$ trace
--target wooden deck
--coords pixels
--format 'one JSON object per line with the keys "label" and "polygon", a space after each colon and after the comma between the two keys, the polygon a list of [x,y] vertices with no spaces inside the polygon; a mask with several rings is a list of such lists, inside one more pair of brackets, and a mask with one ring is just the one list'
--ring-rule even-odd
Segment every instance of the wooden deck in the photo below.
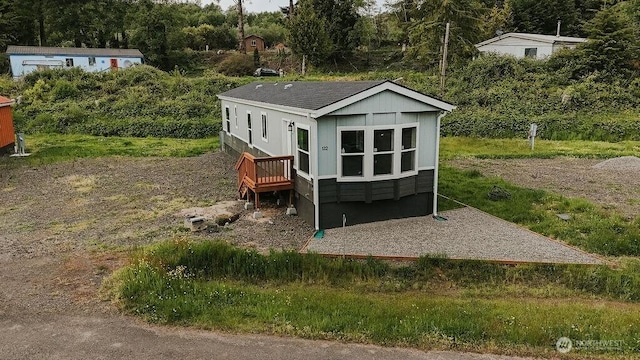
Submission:
{"label": "wooden deck", "polygon": [[294,189],[293,168],[293,156],[260,157],[256,157],[244,151],[234,168],[238,171],[238,191],[241,198],[251,199],[251,193],[255,198],[255,207],[259,209],[259,193],[268,192],[290,190]]}

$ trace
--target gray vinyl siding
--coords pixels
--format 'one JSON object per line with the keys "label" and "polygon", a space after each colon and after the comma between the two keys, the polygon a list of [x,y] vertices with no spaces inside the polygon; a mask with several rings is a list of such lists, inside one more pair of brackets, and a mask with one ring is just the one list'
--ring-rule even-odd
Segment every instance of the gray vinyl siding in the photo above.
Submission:
{"label": "gray vinyl siding", "polygon": [[[309,124],[307,117],[274,110],[266,109],[260,107],[241,104],[229,101],[222,101],[222,107],[221,109],[223,130],[226,130],[225,119],[225,107],[229,105],[232,136],[248,144],[248,132],[247,111],[251,111],[252,129],[252,139],[253,147],[257,148],[263,152],[272,156],[287,155],[285,147],[286,143],[283,137],[286,131],[283,127],[283,118],[299,124]],[[267,140],[262,139],[262,123],[261,116],[262,112],[267,114]],[[295,150],[295,134],[292,132],[287,134],[293,137],[292,146],[293,153]],[[238,127],[235,126],[236,122],[234,110],[234,105],[237,109],[238,123]]]}
{"label": "gray vinyl siding", "polygon": [[418,168],[434,167],[436,163],[437,123],[437,119],[438,113],[425,113],[417,114],[419,119],[420,124],[418,136],[419,145],[418,148]]}
{"label": "gray vinyl siding", "polygon": [[402,95],[387,90],[335,111],[329,115],[350,115],[355,114],[378,113],[415,112],[439,111],[439,109]]}

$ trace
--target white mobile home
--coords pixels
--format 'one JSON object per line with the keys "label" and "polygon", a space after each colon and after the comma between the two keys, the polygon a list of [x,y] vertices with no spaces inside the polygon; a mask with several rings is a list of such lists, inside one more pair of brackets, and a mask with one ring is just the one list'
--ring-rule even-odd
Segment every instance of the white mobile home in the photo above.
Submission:
{"label": "white mobile home", "polygon": [[8,46],[6,53],[9,57],[13,78],[16,79],[37,70],[52,69],[60,69],[77,67],[89,72],[94,72],[126,68],[143,62],[143,55],[138,49],[80,48],[45,47],[29,46]]}
{"label": "white mobile home", "polygon": [[[241,158],[238,167],[239,171],[246,153],[250,158],[277,159],[278,165],[263,163],[254,170],[239,174],[239,189],[256,186],[260,177],[257,173],[267,174],[272,179],[279,179],[272,172],[281,171],[280,178],[290,179],[292,184],[281,189],[294,189],[295,204],[299,214],[318,229],[342,226],[344,220],[349,225],[358,223],[431,214],[436,207],[439,134],[440,119],[445,113],[454,109],[452,105],[389,81],[363,81],[359,82],[292,82],[276,83],[256,82],[220,94],[223,122],[221,138],[225,151]],[[285,161],[288,156],[292,161],[291,170]],[[245,185],[242,178],[249,178]],[[278,189],[267,187],[268,191]]]}
{"label": "white mobile home", "polygon": [[529,57],[537,59],[543,59],[548,57],[560,49],[567,48],[573,49],[579,44],[587,41],[587,38],[581,38],[561,36],[545,35],[522,33],[506,33],[474,45],[482,53],[494,53],[502,55],[510,55],[519,58]]}

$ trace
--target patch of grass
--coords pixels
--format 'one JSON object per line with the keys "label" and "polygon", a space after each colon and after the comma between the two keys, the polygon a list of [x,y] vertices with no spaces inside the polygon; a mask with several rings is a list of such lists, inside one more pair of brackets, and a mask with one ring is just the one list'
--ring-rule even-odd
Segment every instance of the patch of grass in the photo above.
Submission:
{"label": "patch of grass", "polygon": [[84,135],[38,134],[26,136],[27,151],[33,154],[29,157],[18,159],[2,159],[1,162],[27,162],[33,165],[45,164],[82,158],[91,158],[111,156],[128,156],[135,157],[166,156],[181,157],[196,156],[219,148],[219,138],[194,139],[156,138],[136,138],[104,137]]}
{"label": "patch of grass", "polygon": [[530,149],[528,139],[494,139],[467,137],[443,137],[440,142],[441,146],[440,153],[441,159],[478,158],[550,158],[562,156],[568,156],[590,158],[609,158],[623,156],[636,155],[640,153],[640,141],[624,141],[613,143],[597,141],[588,141],[576,140],[570,141],[536,140],[534,150]]}
{"label": "patch of grass", "polygon": [[[397,267],[374,260],[361,261],[323,258],[312,254],[306,255],[290,252],[273,252],[268,255],[234,247],[225,243],[175,241],[157,244],[143,251],[131,265],[121,270],[106,282],[105,288],[124,310],[139,315],[152,322],[186,325],[234,331],[262,332],[314,338],[376,343],[381,345],[465,350],[492,349],[527,349],[539,354],[551,353],[558,337],[566,336],[576,340],[622,340],[623,347],[609,352],[635,353],[640,349],[635,326],[640,320],[640,305],[591,299],[589,294],[640,302],[640,261],[631,259],[622,262],[618,270],[604,266],[544,265],[506,266],[477,261],[454,261],[439,257],[423,258],[417,262]],[[593,349],[581,349],[578,354],[592,353]],[[509,290],[506,296],[499,292],[505,289]]]}
{"label": "patch of grass", "polygon": [[[615,213],[607,211],[579,198],[568,198],[541,190],[535,190],[518,187],[499,178],[490,178],[478,176],[475,172],[463,171],[444,166],[440,170],[440,193],[449,197],[478,208],[508,221],[520,224],[538,233],[562,240],[588,251],[604,255],[617,256],[629,255],[640,256],[640,218],[629,220]],[[490,200],[487,195],[495,185],[507,190],[512,198],[499,201]],[[561,213],[571,214],[572,218],[568,221],[561,220],[556,215]]]}

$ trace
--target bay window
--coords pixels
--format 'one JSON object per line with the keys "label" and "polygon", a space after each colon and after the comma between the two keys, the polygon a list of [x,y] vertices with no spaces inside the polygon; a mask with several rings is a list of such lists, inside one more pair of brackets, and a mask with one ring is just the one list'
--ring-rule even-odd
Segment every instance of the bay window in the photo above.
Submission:
{"label": "bay window", "polygon": [[339,151],[338,160],[339,178],[343,180],[356,180],[360,179],[373,180],[380,180],[412,175],[417,171],[417,124],[410,124],[363,127],[353,127],[347,126],[338,128]]}

